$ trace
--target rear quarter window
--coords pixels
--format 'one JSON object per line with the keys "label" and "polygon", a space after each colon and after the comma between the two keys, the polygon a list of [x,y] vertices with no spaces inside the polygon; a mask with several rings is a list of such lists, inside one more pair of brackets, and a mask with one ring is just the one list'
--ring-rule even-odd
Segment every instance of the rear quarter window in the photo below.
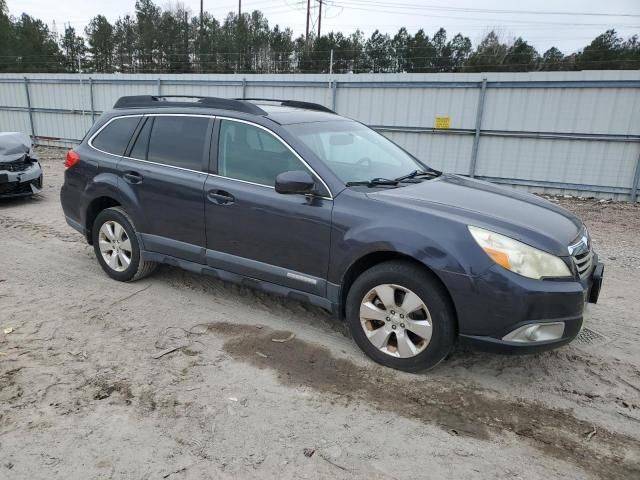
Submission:
{"label": "rear quarter window", "polygon": [[93,147],[102,151],[116,155],[123,155],[133,133],[142,117],[133,117],[123,117],[114,119],[103,128],[91,142]]}

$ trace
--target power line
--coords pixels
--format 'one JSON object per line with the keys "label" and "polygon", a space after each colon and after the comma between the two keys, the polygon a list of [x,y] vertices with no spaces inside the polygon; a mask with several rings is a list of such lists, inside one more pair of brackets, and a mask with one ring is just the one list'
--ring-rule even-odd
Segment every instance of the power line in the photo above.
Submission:
{"label": "power line", "polygon": [[[265,52],[270,55],[280,55],[285,54],[292,55],[296,53],[294,47],[290,50],[276,50],[266,49],[262,51],[254,52],[249,52],[243,51],[206,53],[194,54],[193,52],[141,54],[136,52],[129,54],[111,54],[112,59],[123,58],[128,58],[132,56],[136,58],[145,57],[156,57],[169,58],[173,57],[182,58],[186,56],[193,57],[209,57],[226,56],[251,55],[261,55]],[[48,54],[42,54],[38,55],[0,55],[0,58],[7,58],[25,60],[36,58],[59,58],[63,61],[62,55]],[[426,46],[414,47],[390,48],[390,54],[432,48],[432,46]],[[360,49],[334,49],[335,54],[346,53],[354,53],[366,55],[366,50],[362,48]],[[495,55],[492,53],[480,53],[474,52],[472,56],[479,57],[490,57]],[[332,49],[320,50],[313,49],[313,54],[323,54],[328,55]],[[422,56],[413,58],[430,59],[440,59],[444,57],[438,55]],[[588,53],[597,52],[610,52],[610,49],[589,49]],[[640,62],[640,60],[624,60],[632,62]]]}
{"label": "power line", "polygon": [[[364,4],[356,3],[352,4],[349,2],[342,1],[338,3],[334,0],[323,0],[333,6],[339,6],[345,9],[396,15],[407,15],[407,12],[386,9],[382,7],[389,7],[389,4],[381,5],[377,5],[371,2]],[[608,27],[611,26],[607,23],[587,23],[565,22],[533,21],[511,19],[507,20],[517,25],[570,26]],[[495,22],[500,23],[504,19],[469,17],[464,17],[448,15],[440,15],[429,13],[411,12],[411,16],[429,17],[444,18],[480,22]],[[640,25],[633,25],[625,24],[619,26],[634,28],[640,28]],[[368,6],[374,4],[375,8]]]}
{"label": "power line", "polygon": [[508,14],[523,15],[551,15],[574,16],[620,17],[627,17],[640,18],[640,14],[600,12],[559,11],[529,10],[488,9],[484,8],[460,7],[406,3],[392,3],[373,0],[346,0],[339,3],[354,3],[368,5],[374,5],[404,9],[430,10],[472,13]]}

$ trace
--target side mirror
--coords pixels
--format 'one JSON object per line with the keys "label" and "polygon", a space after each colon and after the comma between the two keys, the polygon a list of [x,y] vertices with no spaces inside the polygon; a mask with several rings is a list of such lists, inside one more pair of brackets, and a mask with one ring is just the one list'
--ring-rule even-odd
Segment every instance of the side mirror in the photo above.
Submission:
{"label": "side mirror", "polygon": [[283,194],[308,194],[313,193],[315,186],[315,182],[312,176],[307,171],[288,171],[280,174],[276,177],[275,186],[276,192]]}

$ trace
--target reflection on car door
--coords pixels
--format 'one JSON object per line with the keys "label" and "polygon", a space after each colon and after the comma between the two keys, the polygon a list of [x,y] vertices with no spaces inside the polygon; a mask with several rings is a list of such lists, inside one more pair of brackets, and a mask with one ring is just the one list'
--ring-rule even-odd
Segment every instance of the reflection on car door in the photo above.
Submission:
{"label": "reflection on car door", "polygon": [[209,175],[205,184],[207,263],[212,266],[318,295],[324,295],[329,257],[331,216],[333,203],[327,190],[322,197],[278,194],[274,188],[275,177],[284,171],[308,169],[287,145],[267,130],[249,123],[231,120],[219,120],[217,166],[218,175]]}

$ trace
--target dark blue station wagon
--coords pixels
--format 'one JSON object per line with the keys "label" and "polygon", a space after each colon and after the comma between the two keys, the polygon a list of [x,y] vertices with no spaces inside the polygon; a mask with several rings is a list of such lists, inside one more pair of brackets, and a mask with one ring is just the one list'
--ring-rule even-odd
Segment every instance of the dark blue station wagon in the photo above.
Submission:
{"label": "dark blue station wagon", "polygon": [[111,111],[101,116],[78,147],[68,152],[61,200],[67,222],[86,237],[104,271],[116,281],[133,281],[150,274],[158,263],[168,264],[320,306],[345,319],[356,342],[375,362],[409,372],[433,367],[441,361],[458,341],[483,349],[515,353],[536,352],[569,343],[581,330],[585,303],[597,301],[604,273],[584,224],[571,213],[536,196],[436,170],[362,124],[340,116],[320,105],[299,101],[247,100],[137,96],[120,98]]}

